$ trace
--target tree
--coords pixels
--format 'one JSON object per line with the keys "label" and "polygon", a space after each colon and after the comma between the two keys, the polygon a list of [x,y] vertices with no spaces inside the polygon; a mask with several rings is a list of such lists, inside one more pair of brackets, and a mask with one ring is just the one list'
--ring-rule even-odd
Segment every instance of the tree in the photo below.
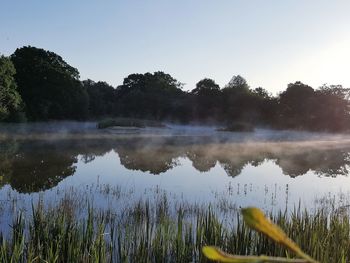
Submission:
{"label": "tree", "polygon": [[226,88],[233,88],[245,90],[249,90],[249,87],[246,80],[242,77],[239,75],[235,76],[233,76],[229,82],[225,87]]}
{"label": "tree", "polygon": [[26,111],[28,116],[34,120],[59,119],[83,119],[87,117],[88,109],[88,96],[79,79],[79,74],[78,70],[67,63],[58,55],[52,52],[29,46],[17,49],[11,57],[12,62],[14,63],[16,70],[15,78],[18,85],[18,89],[26,105]]}
{"label": "tree", "polygon": [[0,56],[0,120],[6,119],[12,114],[20,110],[22,101],[20,96],[17,90],[17,86],[15,81],[14,76],[16,72],[13,64],[10,59],[4,56]]}
{"label": "tree", "polygon": [[178,112],[183,112],[181,108],[182,106],[181,100],[183,93],[181,89],[183,85],[167,73],[161,72],[153,72],[155,73],[136,74],[132,74],[125,78],[122,85],[117,87],[118,112],[122,115],[132,117],[154,119],[158,119],[172,118],[178,115]]}
{"label": "tree", "polygon": [[299,81],[288,84],[287,89],[279,95],[279,103],[280,119],[279,121],[282,126],[288,128],[292,128],[305,129],[309,128],[313,122],[314,116],[313,111],[314,105],[315,93],[313,88]]}
{"label": "tree", "polygon": [[196,118],[202,119],[217,119],[219,114],[220,100],[220,85],[216,84],[214,80],[208,78],[204,78],[197,83],[195,88],[191,92],[195,97],[195,105],[194,114]]}
{"label": "tree", "polygon": [[219,85],[215,83],[215,81],[209,78],[205,78],[201,80],[196,84],[196,88],[191,91],[192,94],[197,95],[207,95],[218,94],[220,90],[220,86]]}
{"label": "tree", "polygon": [[275,100],[269,92],[265,89],[261,87],[259,87],[252,90],[251,90],[249,98],[251,121],[255,122],[257,124],[266,125],[270,125],[275,121],[277,108],[276,110],[276,102]]}
{"label": "tree", "polygon": [[349,107],[350,105],[348,100],[349,96],[350,89],[343,88],[341,85],[324,85],[317,90],[316,90],[315,94],[314,117],[315,115],[314,127],[319,130],[340,131],[345,130],[350,128],[350,116]]}
{"label": "tree", "polygon": [[267,99],[271,98],[271,94],[265,89],[261,87],[257,87],[259,88],[255,88],[252,92],[254,95],[262,99]]}
{"label": "tree", "polygon": [[222,89],[222,106],[223,106],[222,110],[222,114],[225,120],[230,122],[235,121],[246,121],[250,122],[252,118],[256,118],[255,117],[251,110],[251,103],[252,95],[246,80],[238,74],[237,76],[233,76],[229,83]]}
{"label": "tree", "polygon": [[87,92],[89,96],[89,115],[94,117],[107,116],[111,116],[116,114],[117,101],[116,100],[116,90],[106,82],[98,81],[100,82],[95,82],[91,80],[84,80],[82,83]]}

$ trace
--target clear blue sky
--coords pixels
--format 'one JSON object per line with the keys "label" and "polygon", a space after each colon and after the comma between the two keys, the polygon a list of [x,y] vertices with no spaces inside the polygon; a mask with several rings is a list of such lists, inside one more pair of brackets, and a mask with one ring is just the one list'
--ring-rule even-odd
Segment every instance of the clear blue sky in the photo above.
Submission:
{"label": "clear blue sky", "polygon": [[30,45],[50,50],[59,54],[69,63],[80,70],[81,79],[103,80],[115,86],[121,84],[124,77],[131,73],[141,73],[161,70],[171,74],[180,81],[186,84],[184,89],[189,90],[193,88],[196,82],[205,77],[213,78],[223,87],[233,75],[239,74],[246,78],[251,87],[262,86],[274,94],[285,89],[288,83],[300,80],[316,88],[324,83],[341,84],[350,88],[350,1],[296,0],[292,1],[246,0],[237,1],[233,0],[222,1],[218,0],[162,0],[126,1],[110,0],[64,0],[54,1],[32,0],[1,0],[0,31],[0,53],[10,55],[18,47]]}

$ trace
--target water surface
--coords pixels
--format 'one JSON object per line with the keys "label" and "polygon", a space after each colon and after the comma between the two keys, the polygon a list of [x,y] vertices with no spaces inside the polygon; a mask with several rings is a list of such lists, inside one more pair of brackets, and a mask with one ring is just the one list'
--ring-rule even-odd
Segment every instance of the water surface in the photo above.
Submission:
{"label": "water surface", "polygon": [[172,203],[205,204],[211,203],[222,208],[231,209],[253,205],[267,210],[285,208],[290,209],[299,204],[311,209],[326,197],[342,199],[350,190],[349,168],[350,138],[346,135],[335,135],[285,131],[258,130],[254,133],[237,133],[217,132],[213,127],[191,127],[175,126],[165,129],[147,129],[143,130],[113,129],[101,131],[96,129],[94,124],[69,124],[56,123],[44,126],[39,124],[0,126],[0,167],[1,181],[0,198],[2,212],[0,218],[2,225],[11,220],[11,212],[17,209],[30,210],[31,203],[44,199],[53,205],[69,197],[77,202],[83,199],[93,203],[96,208],[127,207],[140,200],[155,200],[165,195]]}

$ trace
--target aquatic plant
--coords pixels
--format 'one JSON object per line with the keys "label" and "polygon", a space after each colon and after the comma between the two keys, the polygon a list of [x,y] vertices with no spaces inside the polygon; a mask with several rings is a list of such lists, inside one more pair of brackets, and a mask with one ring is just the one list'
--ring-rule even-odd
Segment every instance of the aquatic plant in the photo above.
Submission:
{"label": "aquatic plant", "polygon": [[[166,263],[179,262],[209,262],[202,252],[202,248],[211,245],[219,247],[228,253],[243,255],[239,257],[232,258],[218,250],[210,250],[218,256],[226,257],[225,262],[300,262],[316,262],[297,254],[301,259],[292,257],[284,246],[276,244],[276,239],[281,244],[287,244],[295,252],[295,246],[289,240],[295,240],[302,250],[320,262],[344,263],[350,261],[350,220],[348,212],[334,210],[330,212],[321,209],[311,215],[305,210],[297,208],[292,212],[281,211],[269,215],[270,220],[281,227],[286,236],[279,230],[271,230],[272,223],[262,218],[260,213],[255,213],[250,221],[243,218],[238,211],[232,212],[233,217],[229,224],[212,206],[191,208],[179,205],[175,211],[170,210],[166,198],[155,202],[142,201],[117,213],[112,207],[104,210],[95,210],[92,204],[87,208],[86,215],[74,214],[75,209],[66,203],[47,208],[43,202],[34,205],[29,215],[19,211],[12,224],[9,232],[1,232],[0,239],[0,262],[162,262]],[[254,225],[256,214],[260,225]],[[249,255],[267,255],[257,257]],[[267,233],[270,238],[260,232]],[[252,227],[260,231],[254,231]],[[266,228],[261,229],[261,225]]]}

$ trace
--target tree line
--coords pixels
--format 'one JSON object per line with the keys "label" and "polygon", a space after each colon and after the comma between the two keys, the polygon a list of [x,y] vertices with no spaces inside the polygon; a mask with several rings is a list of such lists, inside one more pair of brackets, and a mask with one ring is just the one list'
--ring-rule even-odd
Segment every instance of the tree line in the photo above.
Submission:
{"label": "tree line", "polygon": [[213,79],[205,78],[199,81],[191,91],[183,91],[183,84],[170,75],[160,71],[152,73],[132,74],[126,77],[121,85],[114,87],[103,81],[80,80],[79,71],[65,62],[61,56],[46,50],[29,46],[18,48],[10,57],[0,56],[0,121],[40,121],[70,119],[78,120],[95,119],[106,117],[128,117],[155,120],[165,120],[182,123],[189,123],[193,122],[206,123],[229,124],[235,122],[240,122],[276,128],[299,129],[322,131],[344,131],[350,129],[349,90],[339,85],[325,85],[315,89],[299,81],[288,84],[287,89],[276,96],[272,96],[266,89],[260,87],[252,89],[245,79],[238,75],[233,77],[225,87],[220,87]]}

